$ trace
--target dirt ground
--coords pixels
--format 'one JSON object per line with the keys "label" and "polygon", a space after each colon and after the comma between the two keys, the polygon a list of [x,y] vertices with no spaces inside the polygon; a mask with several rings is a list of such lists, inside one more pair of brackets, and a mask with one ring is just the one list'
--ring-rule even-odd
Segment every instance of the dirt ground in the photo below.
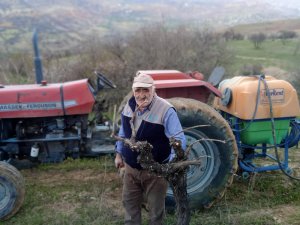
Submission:
{"label": "dirt ground", "polygon": [[[102,205],[109,209],[113,211],[113,214],[122,216],[124,212],[122,207],[121,198],[122,186],[121,179],[118,173],[116,172],[96,173],[93,169],[76,170],[66,171],[60,172],[56,170],[42,171],[35,169],[31,170],[23,171],[26,181],[32,183],[36,183],[39,185],[46,186],[50,188],[56,186],[61,185],[64,183],[74,183],[74,185],[78,185],[85,183],[89,183],[91,186],[93,191],[86,191],[83,189],[78,193],[78,197],[82,199],[87,199],[90,201],[99,201],[99,197]],[[74,202],[70,203],[69,204],[68,199],[72,198],[74,194],[69,191],[65,191],[60,193],[62,201],[57,202],[47,207],[54,208],[58,208],[62,210],[67,214],[71,214],[76,209],[78,205],[74,204]]]}
{"label": "dirt ground", "polygon": [[[73,183],[79,185],[82,183],[89,183],[95,187],[93,192],[83,190],[78,193],[79,197],[87,199],[92,202],[101,202],[101,206],[111,211],[112,214],[122,218],[124,211],[122,205],[121,198],[122,184],[121,179],[117,171],[115,172],[98,173],[91,169],[63,171],[61,172],[57,170],[42,170],[34,169],[32,170],[22,171],[27,181],[31,183],[37,183],[37,185],[44,185],[50,188],[65,183]],[[300,224],[289,218],[296,218],[300,213],[300,206],[283,204],[275,207],[249,209],[247,212],[240,213],[236,216],[249,217],[256,217],[264,215],[268,215],[276,222],[271,224],[289,225],[290,224]],[[64,191],[60,193],[61,196],[61,200],[46,206],[53,209],[58,208],[64,212],[64,214],[69,215],[75,213],[76,209],[79,205],[76,203],[68,201],[73,197],[73,194],[68,191]],[[101,193],[97,193],[100,186],[103,186]]]}

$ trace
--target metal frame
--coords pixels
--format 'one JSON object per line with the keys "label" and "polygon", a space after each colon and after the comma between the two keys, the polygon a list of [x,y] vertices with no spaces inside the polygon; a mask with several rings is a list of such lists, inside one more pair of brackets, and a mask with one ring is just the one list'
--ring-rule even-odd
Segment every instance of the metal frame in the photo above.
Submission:
{"label": "metal frame", "polygon": [[[244,171],[250,173],[256,173],[260,172],[280,170],[282,167],[287,173],[291,173],[291,168],[289,168],[289,161],[288,163],[289,155],[289,148],[295,145],[299,142],[300,138],[300,120],[293,118],[291,120],[291,129],[288,133],[283,143],[278,144],[270,146],[264,143],[255,146],[242,143],[241,138],[241,133],[239,125],[242,120],[236,117],[233,117],[228,114],[223,112],[223,116],[228,119],[231,118],[235,118],[233,124],[230,124],[233,129],[233,132],[235,136],[238,149],[240,154],[242,154],[242,149],[247,148],[253,149],[253,154],[249,154],[247,158],[243,159],[239,159],[239,167]],[[268,153],[268,149],[276,148],[274,147],[280,148],[284,148],[284,155],[283,160],[280,160],[280,166],[279,163],[279,159],[277,159],[276,155],[270,154]],[[271,165],[263,166],[259,166],[252,162],[256,158],[268,158],[274,161],[275,163]]]}

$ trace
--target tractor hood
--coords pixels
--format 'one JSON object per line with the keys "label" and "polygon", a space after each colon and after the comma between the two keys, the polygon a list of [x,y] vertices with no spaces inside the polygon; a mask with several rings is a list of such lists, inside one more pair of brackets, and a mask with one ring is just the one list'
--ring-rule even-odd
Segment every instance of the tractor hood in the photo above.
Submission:
{"label": "tractor hood", "polygon": [[5,118],[19,118],[38,117],[59,116],[70,115],[87,114],[92,111],[95,100],[92,87],[89,83],[88,79],[55,84],[48,84],[44,82],[42,84],[20,85],[9,85],[0,87],[0,119]]}

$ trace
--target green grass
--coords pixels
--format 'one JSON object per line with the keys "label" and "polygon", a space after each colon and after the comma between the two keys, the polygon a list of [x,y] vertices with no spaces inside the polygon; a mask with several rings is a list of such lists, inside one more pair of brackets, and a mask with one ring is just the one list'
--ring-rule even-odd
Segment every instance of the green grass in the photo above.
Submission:
{"label": "green grass", "polygon": [[300,48],[296,55],[294,53],[296,48],[300,41],[295,39],[296,40],[289,40],[284,46],[280,40],[267,40],[263,42],[261,48],[255,50],[253,43],[248,40],[236,41],[232,41],[228,42],[228,46],[234,53],[234,63],[232,66],[233,71],[239,70],[243,65],[248,64],[260,64],[264,67],[275,66],[284,69],[288,71],[294,71],[298,69],[300,58]]}
{"label": "green grass", "polygon": [[65,172],[69,171],[78,170],[85,169],[83,170],[89,169],[96,170],[100,169],[103,172],[111,172],[115,170],[114,166],[115,165],[111,164],[112,158],[108,156],[107,157],[95,158],[88,158],[78,159],[68,158],[65,160],[60,164],[43,164],[39,166],[39,170],[44,171],[53,170],[57,170],[61,172]]}
{"label": "green grass", "polygon": [[[14,217],[2,224],[13,225],[29,224],[32,225],[62,225],[99,224],[104,225],[117,224],[123,224],[123,211],[121,199],[122,183],[113,164],[113,159],[110,157],[101,157],[75,160],[68,159],[62,163],[41,165],[36,168],[22,171],[26,181],[26,195],[25,202],[20,211]],[[270,172],[253,175],[249,180],[244,180],[240,176],[236,176],[232,185],[226,192],[224,197],[211,208],[193,212],[190,225],[256,225],[295,224],[299,221],[300,207],[300,183],[289,179],[280,172]],[[171,225],[176,224],[176,214],[167,214],[165,221],[165,225]],[[145,211],[143,214],[143,224],[147,225],[147,215]]]}

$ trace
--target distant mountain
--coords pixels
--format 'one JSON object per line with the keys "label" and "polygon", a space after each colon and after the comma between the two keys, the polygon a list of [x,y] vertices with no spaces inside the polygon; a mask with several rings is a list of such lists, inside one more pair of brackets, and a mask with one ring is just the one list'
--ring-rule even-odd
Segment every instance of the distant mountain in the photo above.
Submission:
{"label": "distant mountain", "polygon": [[121,32],[130,32],[141,26],[151,23],[161,21],[167,24],[175,25],[184,23],[195,26],[228,27],[240,24],[258,23],[262,22],[286,19],[300,18],[300,0],[288,0],[284,1],[278,0],[169,0],[66,0],[1,0],[0,5],[0,45],[3,50],[13,48],[21,49],[27,47],[34,28],[38,28],[43,35],[43,41],[52,47],[63,48],[67,48],[77,43],[88,36],[92,35],[103,36],[112,31]]}

